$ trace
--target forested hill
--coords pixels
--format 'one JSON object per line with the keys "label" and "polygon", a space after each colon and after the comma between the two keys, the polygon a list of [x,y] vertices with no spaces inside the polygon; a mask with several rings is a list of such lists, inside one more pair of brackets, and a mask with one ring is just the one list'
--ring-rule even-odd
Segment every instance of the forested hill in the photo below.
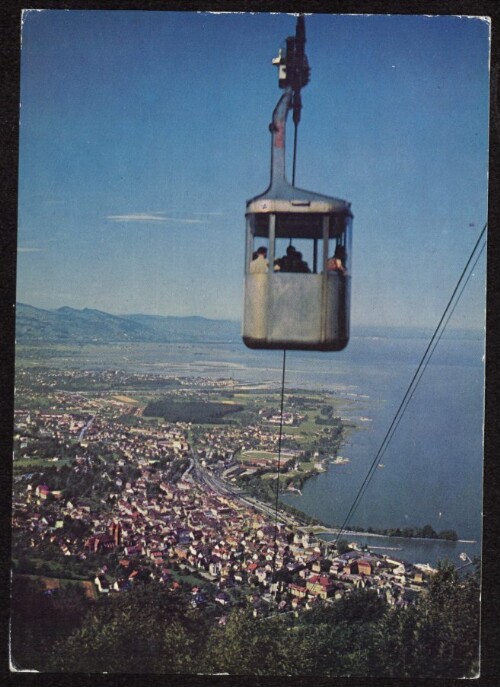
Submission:
{"label": "forested hill", "polygon": [[175,342],[230,342],[240,339],[240,323],[227,320],[216,320],[193,316],[189,317],[143,315],[115,315],[87,308],[81,310],[65,307],[54,310],[39,309],[29,305],[18,303],[16,307],[16,343],[51,342],[59,343],[88,342],[101,343],[124,342],[166,343]]}

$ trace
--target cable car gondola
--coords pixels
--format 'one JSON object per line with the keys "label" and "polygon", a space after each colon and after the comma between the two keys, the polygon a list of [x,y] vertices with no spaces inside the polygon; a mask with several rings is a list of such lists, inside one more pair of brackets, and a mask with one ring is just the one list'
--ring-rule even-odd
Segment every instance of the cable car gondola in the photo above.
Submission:
{"label": "cable car gondola", "polygon": [[279,87],[285,90],[274,110],[270,128],[272,136],[270,185],[264,193],[247,201],[246,220],[245,283],[243,330],[243,341],[249,348],[335,351],[342,350],[349,342],[349,325],[351,268],[351,238],[352,216],[350,202],[297,188],[286,180],[285,160],[286,119],[291,109],[296,129],[300,118],[301,103],[300,89],[309,82],[309,66],[304,52],[305,40],[304,17],[298,16],[296,36],[287,38],[285,52],[272,61],[279,67]]}

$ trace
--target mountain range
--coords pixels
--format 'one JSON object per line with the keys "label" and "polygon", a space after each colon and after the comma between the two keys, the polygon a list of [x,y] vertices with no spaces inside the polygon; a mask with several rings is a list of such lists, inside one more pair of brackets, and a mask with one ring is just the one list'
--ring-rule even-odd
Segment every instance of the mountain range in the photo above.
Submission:
{"label": "mountain range", "polygon": [[161,343],[196,342],[227,343],[240,339],[240,323],[228,320],[217,320],[194,316],[187,317],[146,315],[142,314],[115,315],[94,309],[85,308],[80,310],[65,306],[54,310],[47,310],[20,303],[16,307],[16,343],[46,342],[59,343],[113,343],[118,342]]}
{"label": "mountain range", "polygon": [[[16,309],[16,343],[116,343],[120,342],[141,343],[226,343],[241,342],[240,323],[235,321],[212,319],[196,316],[163,316],[139,314],[115,315],[91,308],[77,309],[66,306],[53,310],[42,309],[17,302]],[[432,333],[431,329],[378,326],[358,326],[352,327],[351,338],[360,337],[421,338],[428,339]],[[446,335],[454,338],[475,339],[483,340],[484,332],[480,330],[457,330],[447,330]]]}

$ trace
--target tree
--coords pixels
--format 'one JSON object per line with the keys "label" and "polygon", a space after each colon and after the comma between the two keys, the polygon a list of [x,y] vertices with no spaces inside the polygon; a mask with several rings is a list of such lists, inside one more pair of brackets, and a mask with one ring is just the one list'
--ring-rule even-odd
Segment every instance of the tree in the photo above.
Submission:
{"label": "tree", "polygon": [[421,605],[421,610],[424,615],[439,632],[439,638],[433,648],[440,667],[444,674],[453,677],[471,676],[477,669],[479,654],[479,643],[480,591],[477,573],[470,574],[462,578],[451,563],[446,562],[438,564],[438,571],[430,581],[428,593]]}
{"label": "tree", "polygon": [[284,621],[278,616],[259,619],[254,618],[251,610],[236,609],[229,614],[226,626],[213,629],[206,646],[204,656],[204,670],[210,673],[226,672],[232,675],[281,675],[294,674],[293,667],[297,662],[297,643],[293,634],[286,632]]}
{"label": "tree", "polygon": [[456,541],[458,540],[458,536],[456,531],[454,530],[441,530],[438,535],[440,539],[448,540],[452,541]]}
{"label": "tree", "polygon": [[430,581],[428,592],[416,605],[392,611],[383,617],[371,658],[371,675],[379,677],[459,678],[472,677],[477,674],[479,650],[479,588],[477,576],[473,575],[462,579],[452,564],[443,563],[438,566],[438,571]]}
{"label": "tree", "polygon": [[159,583],[151,583],[127,593],[100,599],[91,609],[82,625],[66,638],[55,645],[48,663],[48,670],[78,672],[163,673],[197,672],[197,658],[206,636],[205,620],[197,612],[189,608],[185,599],[180,594],[167,592]]}
{"label": "tree", "polygon": [[71,585],[64,589],[47,589],[41,580],[15,575],[12,584],[11,609],[11,642],[13,663],[19,668],[45,670],[46,661],[52,650],[53,645],[76,627],[82,621],[89,607],[89,602],[83,589],[78,585]]}
{"label": "tree", "polygon": [[346,553],[350,550],[349,547],[347,540],[343,539],[340,539],[337,543],[337,550],[339,555]]}
{"label": "tree", "polygon": [[[145,673],[228,673],[234,675],[273,675],[342,677],[359,676],[378,678],[448,678],[471,677],[477,673],[479,641],[479,587],[477,575],[461,576],[451,564],[441,564],[417,604],[392,609],[372,590],[356,590],[332,604],[318,602],[312,610],[300,613],[297,618],[289,614],[261,617],[254,617],[252,608],[235,608],[228,614],[225,626],[213,624],[221,609],[209,604],[206,612],[190,606],[190,595],[181,590],[169,591],[161,584],[153,581],[122,594],[102,597],[91,603],[77,587],[47,594],[41,585],[24,578],[14,578],[13,599],[12,648],[16,666],[47,671]],[[237,600],[240,595],[235,589],[231,592]]]}
{"label": "tree", "polygon": [[431,525],[427,524],[423,527],[422,532],[422,537],[425,538],[436,538],[437,534]]}

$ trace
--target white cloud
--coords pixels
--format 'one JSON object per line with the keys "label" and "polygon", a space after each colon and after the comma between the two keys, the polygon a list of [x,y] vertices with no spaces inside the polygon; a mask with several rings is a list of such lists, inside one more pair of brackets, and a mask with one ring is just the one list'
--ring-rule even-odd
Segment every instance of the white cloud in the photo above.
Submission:
{"label": "white cloud", "polygon": [[177,223],[198,224],[203,223],[204,220],[192,218],[172,217],[168,216],[163,212],[144,212],[142,213],[131,213],[116,215],[108,215],[107,219],[114,222],[168,222]]}

